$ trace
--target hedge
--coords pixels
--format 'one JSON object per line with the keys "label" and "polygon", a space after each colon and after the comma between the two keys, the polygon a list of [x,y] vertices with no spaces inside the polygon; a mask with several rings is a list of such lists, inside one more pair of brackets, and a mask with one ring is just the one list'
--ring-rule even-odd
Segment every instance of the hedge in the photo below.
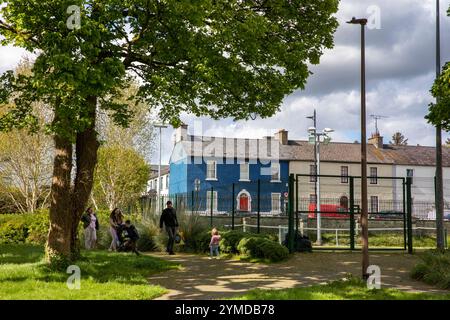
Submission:
{"label": "hedge", "polygon": [[276,262],[281,261],[287,259],[289,255],[289,251],[286,247],[279,244],[279,243],[260,236],[249,236],[241,239],[237,247],[238,251],[242,256],[250,258],[263,259],[268,260],[272,262]]}

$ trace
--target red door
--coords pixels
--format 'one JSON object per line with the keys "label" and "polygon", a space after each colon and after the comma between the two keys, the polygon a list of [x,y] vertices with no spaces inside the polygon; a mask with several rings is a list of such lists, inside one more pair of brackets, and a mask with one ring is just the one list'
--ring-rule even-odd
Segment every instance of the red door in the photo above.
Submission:
{"label": "red door", "polygon": [[249,210],[248,201],[248,196],[244,194],[243,193],[240,197],[240,211],[247,211]]}

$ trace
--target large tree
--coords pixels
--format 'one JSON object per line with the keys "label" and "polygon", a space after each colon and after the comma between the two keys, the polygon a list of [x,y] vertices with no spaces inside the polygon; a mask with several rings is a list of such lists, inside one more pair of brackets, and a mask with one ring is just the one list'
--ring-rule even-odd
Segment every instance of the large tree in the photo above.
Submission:
{"label": "large tree", "polygon": [[[338,8],[338,0],[202,0],[192,1],[166,0],[5,0],[1,10],[0,33],[4,38],[1,43],[20,46],[37,54],[32,75],[16,77],[11,73],[4,74],[1,80],[0,103],[13,99],[17,107],[0,118],[0,127],[5,130],[15,126],[21,127],[35,124],[33,115],[28,107],[32,101],[40,100],[52,106],[55,119],[46,127],[54,136],[55,150],[50,217],[51,223],[46,250],[49,262],[70,260],[77,257],[77,226],[90,195],[99,144],[96,131],[97,109],[110,110],[115,122],[126,126],[130,115],[125,104],[116,103],[120,88],[132,73],[140,78],[139,96],[150,105],[160,107],[159,117],[175,126],[180,124],[180,113],[187,112],[199,116],[205,115],[217,119],[224,117],[247,119],[254,113],[266,118],[278,111],[284,97],[299,88],[303,88],[310,73],[307,64],[318,64],[324,49],[333,47],[333,35],[338,24],[334,14]],[[66,22],[69,17],[67,9],[77,4],[81,11],[81,24],[74,28],[68,28]],[[72,157],[75,157],[75,172],[72,176]]]}
{"label": "large tree", "polygon": [[396,132],[392,137],[392,141],[390,141],[390,144],[397,146],[404,146],[408,144],[408,139],[406,139],[404,135],[400,132]]}

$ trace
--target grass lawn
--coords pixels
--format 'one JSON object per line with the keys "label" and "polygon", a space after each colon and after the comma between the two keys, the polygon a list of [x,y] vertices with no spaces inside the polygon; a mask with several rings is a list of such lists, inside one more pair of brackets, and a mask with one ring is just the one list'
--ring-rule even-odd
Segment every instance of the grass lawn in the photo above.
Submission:
{"label": "grass lawn", "polygon": [[76,262],[81,271],[81,290],[71,290],[67,287],[66,282],[70,274],[51,270],[43,263],[44,250],[42,246],[22,245],[0,245],[0,299],[28,300],[33,299],[68,299],[73,300],[86,299],[93,300],[100,299],[104,300],[109,299],[153,299],[167,292],[163,287],[149,285],[147,280],[148,276],[154,273],[178,267],[177,265],[154,257],[144,256],[137,256],[126,253],[112,253],[104,251],[82,251],[83,258]]}
{"label": "grass lawn", "polygon": [[244,295],[233,298],[235,300],[450,300],[450,293],[444,295],[421,293],[412,293],[391,289],[369,290],[364,282],[358,279],[354,278],[349,280],[343,280],[335,281],[325,285],[317,285],[308,287],[288,289],[278,290],[264,290],[258,289],[250,291]]}

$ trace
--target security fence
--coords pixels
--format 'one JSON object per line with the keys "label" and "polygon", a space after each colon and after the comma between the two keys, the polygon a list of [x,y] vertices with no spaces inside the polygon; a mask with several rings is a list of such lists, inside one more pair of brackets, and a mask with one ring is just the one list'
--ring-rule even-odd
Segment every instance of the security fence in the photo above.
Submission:
{"label": "security fence", "polygon": [[[290,186],[285,182],[276,183],[265,181],[243,182],[206,190],[200,190],[160,197],[143,197],[135,210],[141,212],[144,217],[158,216],[169,199],[180,214],[197,214],[205,224],[223,229],[234,229],[278,235],[280,241],[285,239],[290,226],[296,231],[308,236],[314,243],[316,248],[356,250],[360,247],[360,223],[359,219],[361,203],[360,196],[362,180],[358,177],[296,175]],[[435,189],[428,189],[430,179],[420,182],[420,178],[412,179],[409,187],[406,178],[379,177],[368,177],[369,243],[372,250],[390,249],[399,250],[411,250],[414,242],[425,245],[433,246],[435,235],[435,224],[433,220],[434,203],[429,193]],[[445,182],[445,195],[448,200],[449,184]],[[290,210],[288,197],[292,197],[292,210]],[[446,210],[450,209],[450,203],[446,201]]]}

